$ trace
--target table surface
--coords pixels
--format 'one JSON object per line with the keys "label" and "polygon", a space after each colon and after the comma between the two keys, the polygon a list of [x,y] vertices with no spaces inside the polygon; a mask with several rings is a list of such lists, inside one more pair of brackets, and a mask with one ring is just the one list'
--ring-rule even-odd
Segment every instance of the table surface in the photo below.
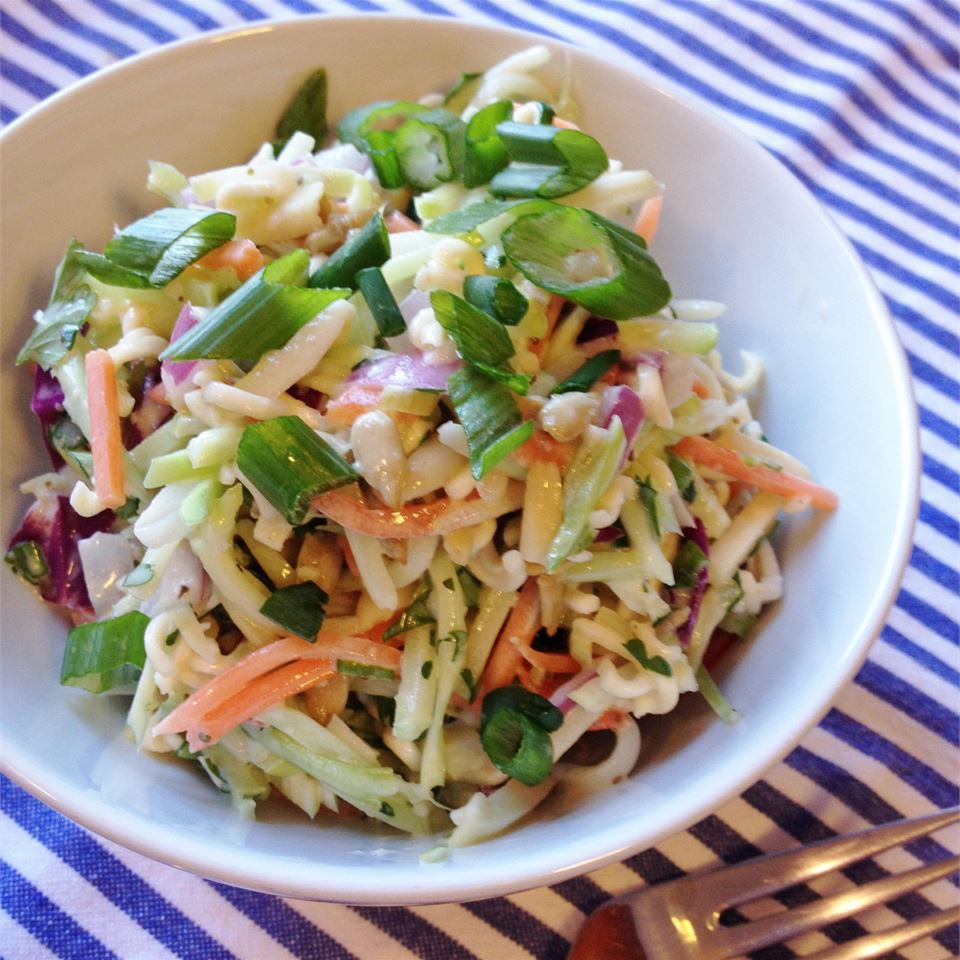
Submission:
{"label": "table surface", "polygon": [[[74,825],[7,780],[2,781],[0,953],[9,960],[49,957],[196,958],[422,958],[426,960],[562,958],[584,915],[612,895],[669,877],[957,803],[958,599],[960,365],[958,359],[957,9],[945,0],[499,0],[148,0],[1,0],[0,117],[7,124],[54,92],[117,60],[208,29],[306,13],[427,12],[544,32],[607,55],[718,110],[787,165],[822,202],[857,248],[887,301],[909,359],[919,406],[924,469],[914,547],[895,606],[862,670],[823,720],[785,760],[737,798],[685,832],[623,862],[556,886],[477,903],[411,908],[365,908],[292,901],[215,884],[135,855]],[[909,947],[896,956],[935,960],[960,954],[956,932]],[[944,882],[928,894],[903,900],[899,915],[919,915],[956,898],[956,887]],[[863,933],[855,921],[805,939],[806,950]],[[883,909],[872,915],[871,927],[896,918]],[[781,948],[764,953],[767,958],[797,955]],[[847,884],[884,870],[877,864]]]}

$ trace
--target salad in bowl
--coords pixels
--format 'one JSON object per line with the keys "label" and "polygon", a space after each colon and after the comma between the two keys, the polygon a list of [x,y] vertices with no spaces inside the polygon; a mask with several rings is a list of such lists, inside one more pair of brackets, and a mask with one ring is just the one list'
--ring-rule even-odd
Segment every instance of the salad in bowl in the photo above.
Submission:
{"label": "salad in bowl", "polygon": [[570,91],[544,82],[548,48],[534,46],[419,101],[381,100],[353,110],[327,129],[325,71],[309,76],[267,143],[245,163],[195,174],[151,162],[147,187],[167,205],[118,230],[101,253],[71,241],[18,363],[35,365],[34,406],[54,465],[21,488],[34,499],[7,550],[12,569],[71,617],[59,681],[96,694],[125,693],[131,747],[199,768],[247,817],[273,792],[311,815],[363,816],[405,832],[442,837],[427,856],[489,838],[525,817],[558,786],[583,797],[626,778],[641,755],[640,718],[673,711],[681,695],[703,696],[727,723],[738,717],[710,674],[727,649],[748,635],[764,606],[780,598],[784,583],[770,537],[780,514],[836,507],[837,498],[764,434],[750,403],[764,371],[759,357],[744,352],[734,373],[717,352],[722,303],[675,297],[655,258],[657,221],[670,213],[663,186],[650,171],[627,169],[578,123]]}

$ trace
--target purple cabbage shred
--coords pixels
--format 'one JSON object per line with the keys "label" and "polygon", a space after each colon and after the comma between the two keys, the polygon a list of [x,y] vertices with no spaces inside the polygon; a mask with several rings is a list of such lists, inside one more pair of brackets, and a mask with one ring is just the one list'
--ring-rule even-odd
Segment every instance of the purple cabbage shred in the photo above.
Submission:
{"label": "purple cabbage shred", "polygon": [[39,591],[44,600],[82,614],[92,614],[92,608],[84,580],[77,543],[95,533],[110,530],[116,517],[112,511],[106,510],[90,518],[83,517],[74,511],[66,497],[45,496],[34,502],[8,545],[10,549],[22,542],[36,542],[46,561],[48,572],[39,585]]}

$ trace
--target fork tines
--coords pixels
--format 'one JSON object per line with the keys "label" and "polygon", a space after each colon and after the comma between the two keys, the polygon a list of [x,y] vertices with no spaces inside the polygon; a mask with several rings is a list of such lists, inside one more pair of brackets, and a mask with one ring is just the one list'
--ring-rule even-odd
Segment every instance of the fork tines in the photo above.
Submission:
{"label": "fork tines", "polygon": [[[720,922],[723,911],[776,893],[936,831],[960,819],[960,807],[924,817],[895,823],[845,836],[830,839],[792,851],[763,857],[704,875],[692,875],[648,890],[630,903],[638,930],[651,956],[695,957],[699,960],[719,960],[742,955],[850,917],[893,898],[916,890],[959,871],[960,857],[955,856],[887,876],[853,889],[730,927]],[[816,960],[852,960],[878,956],[943,929],[960,920],[960,909],[946,911],[815,954]]]}

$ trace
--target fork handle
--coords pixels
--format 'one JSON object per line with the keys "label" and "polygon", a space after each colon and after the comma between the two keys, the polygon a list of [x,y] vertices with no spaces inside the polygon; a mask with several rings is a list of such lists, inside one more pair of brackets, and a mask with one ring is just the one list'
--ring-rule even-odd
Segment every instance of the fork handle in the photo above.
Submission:
{"label": "fork handle", "polygon": [[594,911],[583,925],[566,960],[649,960],[637,935],[633,913],[628,905],[621,903],[611,903]]}

